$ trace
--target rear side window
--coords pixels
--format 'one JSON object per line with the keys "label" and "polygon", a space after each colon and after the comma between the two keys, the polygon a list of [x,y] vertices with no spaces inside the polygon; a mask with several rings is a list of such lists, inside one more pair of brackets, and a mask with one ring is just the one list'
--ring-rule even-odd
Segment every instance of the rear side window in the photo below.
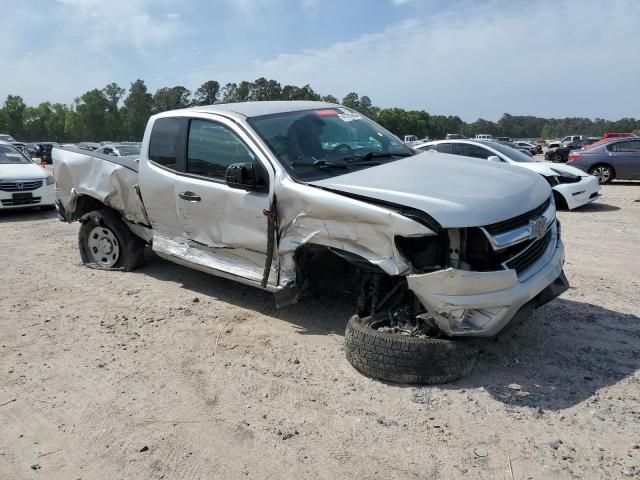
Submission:
{"label": "rear side window", "polygon": [[219,179],[223,179],[228,166],[235,163],[253,163],[255,159],[254,155],[249,148],[232,130],[221,124],[213,122],[193,119],[190,124],[187,157],[187,172],[196,175]]}
{"label": "rear side window", "polygon": [[453,152],[453,146],[452,144],[448,144],[444,143],[446,144],[438,144],[436,148],[438,152],[443,153],[452,154]]}
{"label": "rear side window", "polygon": [[176,169],[178,149],[180,138],[181,118],[160,118],[154,122],[150,138],[149,149],[149,159],[161,165],[171,169]]}
{"label": "rear side window", "polygon": [[623,141],[621,142],[617,142],[613,144],[607,146],[607,150],[614,152],[629,152],[640,153],[640,141]]}
{"label": "rear side window", "polygon": [[469,144],[464,144],[456,144],[456,154],[469,157],[485,159],[492,155],[489,151],[475,145]]}

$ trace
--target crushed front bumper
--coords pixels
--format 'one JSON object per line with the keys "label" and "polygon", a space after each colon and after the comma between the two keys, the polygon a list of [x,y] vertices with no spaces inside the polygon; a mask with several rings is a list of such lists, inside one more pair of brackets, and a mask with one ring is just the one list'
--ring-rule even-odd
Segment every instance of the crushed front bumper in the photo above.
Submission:
{"label": "crushed front bumper", "polygon": [[580,182],[566,184],[562,184],[554,186],[553,189],[561,194],[565,199],[568,209],[571,210],[592,202],[598,198],[599,196],[600,185],[596,177],[588,175],[581,178]]}
{"label": "crushed front bumper", "polygon": [[563,272],[564,256],[562,240],[558,239],[550,244],[542,257],[525,272],[520,274],[513,270],[486,272],[465,271],[452,268],[425,274],[411,275],[407,277],[409,287],[434,319],[441,330],[451,336],[467,336],[490,337],[495,335],[513,321],[517,321],[529,315],[533,309],[546,303],[567,290],[569,286]]}

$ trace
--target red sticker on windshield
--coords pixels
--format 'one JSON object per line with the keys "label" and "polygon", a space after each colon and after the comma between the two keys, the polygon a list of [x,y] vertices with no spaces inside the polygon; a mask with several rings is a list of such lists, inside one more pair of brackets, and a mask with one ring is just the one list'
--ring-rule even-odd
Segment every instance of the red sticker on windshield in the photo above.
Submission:
{"label": "red sticker on windshield", "polygon": [[337,116],[338,114],[336,110],[330,109],[326,109],[322,110],[316,110],[315,113],[320,116]]}

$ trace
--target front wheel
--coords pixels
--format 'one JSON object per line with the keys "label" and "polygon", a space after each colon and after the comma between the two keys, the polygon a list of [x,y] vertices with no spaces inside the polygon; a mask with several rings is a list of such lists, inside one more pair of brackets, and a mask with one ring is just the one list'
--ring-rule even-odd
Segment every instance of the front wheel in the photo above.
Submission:
{"label": "front wheel", "polygon": [[79,248],[82,260],[85,265],[96,268],[132,271],[142,264],[144,256],[144,242],[130,231],[118,214],[111,210],[105,209],[86,214],[81,220],[81,226],[79,232]]}
{"label": "front wheel", "polygon": [[614,174],[613,170],[610,166],[606,165],[597,165],[590,170],[589,173],[597,178],[600,184],[606,184],[611,182],[614,178]]}
{"label": "front wheel", "polygon": [[356,315],[349,320],[345,334],[345,348],[347,360],[358,370],[365,375],[392,382],[416,384],[434,384],[452,382],[470,373],[476,361],[478,353],[468,342],[407,334],[396,328],[388,328],[383,321],[374,321],[369,317],[361,318]]}

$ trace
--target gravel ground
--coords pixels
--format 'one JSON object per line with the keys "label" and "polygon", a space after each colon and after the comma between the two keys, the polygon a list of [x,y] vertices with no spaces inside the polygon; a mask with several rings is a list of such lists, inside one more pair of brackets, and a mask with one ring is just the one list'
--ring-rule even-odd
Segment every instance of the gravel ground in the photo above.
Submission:
{"label": "gravel ground", "polygon": [[620,182],[603,188],[603,199],[578,211],[560,213],[567,253],[566,273],[573,288],[535,313],[533,318],[496,341],[487,341],[472,374],[457,383],[430,387],[394,385],[371,380],[357,373],[343,357],[343,331],[352,307],[346,299],[324,298],[277,311],[269,294],[184,268],[152,256],[144,268],[132,273],[96,271],[81,266],[76,243],[78,224],[60,224],[53,214],[41,212],[0,212],[1,271],[0,318],[0,479],[228,479],[247,478],[408,479],[465,478],[469,479],[640,478],[640,259],[637,254],[640,243],[640,183]]}

